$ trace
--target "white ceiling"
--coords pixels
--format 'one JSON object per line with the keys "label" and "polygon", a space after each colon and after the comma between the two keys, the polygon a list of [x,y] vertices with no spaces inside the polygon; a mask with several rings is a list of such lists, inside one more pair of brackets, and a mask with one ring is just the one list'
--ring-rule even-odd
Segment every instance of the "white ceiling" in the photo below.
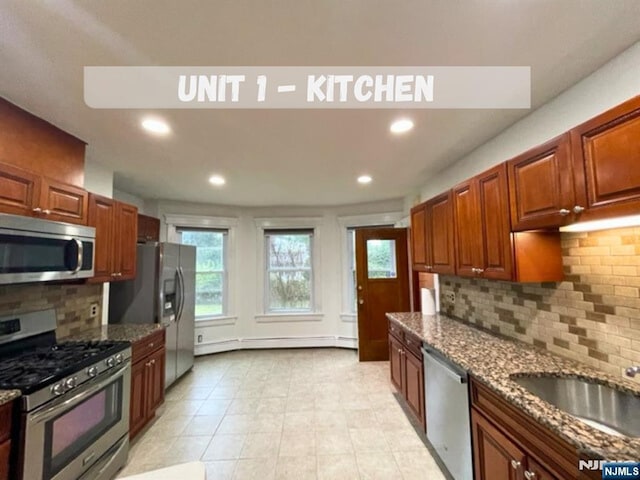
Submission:
{"label": "white ceiling", "polygon": [[[115,170],[115,188],[145,197],[236,205],[334,205],[397,198],[424,184],[429,176],[468,153],[529,112],[521,110],[450,111],[418,110],[405,112],[385,110],[175,110],[158,112],[172,124],[173,135],[161,139],[148,136],[137,127],[144,112],[133,110],[93,110],[83,105],[83,65],[290,65],[531,65],[533,107],[543,104],[640,39],[640,1],[583,0],[347,0],[214,0],[92,0],[1,0],[0,5],[0,95],[87,141],[88,157]],[[394,138],[388,131],[389,122],[401,113],[414,119],[416,126],[411,134]],[[222,188],[211,188],[206,179],[213,173],[223,174],[229,183]],[[367,172],[375,178],[369,186],[358,186],[354,178]]]}

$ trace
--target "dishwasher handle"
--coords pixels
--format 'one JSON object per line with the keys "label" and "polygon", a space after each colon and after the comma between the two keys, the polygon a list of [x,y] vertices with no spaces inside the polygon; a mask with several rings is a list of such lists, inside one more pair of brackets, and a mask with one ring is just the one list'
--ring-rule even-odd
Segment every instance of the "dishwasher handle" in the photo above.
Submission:
{"label": "dishwasher handle", "polygon": [[462,375],[458,372],[456,367],[450,363],[436,355],[435,353],[428,350],[423,347],[421,350],[424,356],[424,358],[436,363],[446,374],[460,384],[464,384],[468,382],[468,379],[466,373]]}

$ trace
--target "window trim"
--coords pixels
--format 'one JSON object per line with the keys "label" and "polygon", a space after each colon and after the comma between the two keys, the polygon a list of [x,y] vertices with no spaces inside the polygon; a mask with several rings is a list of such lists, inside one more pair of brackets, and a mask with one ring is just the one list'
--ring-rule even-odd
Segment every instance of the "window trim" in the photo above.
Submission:
{"label": "window trim", "polygon": [[[397,226],[402,221],[405,215],[400,211],[386,213],[345,216],[339,216],[337,220],[340,226],[341,238],[341,298],[341,311],[340,318],[342,322],[351,323],[355,322],[357,318],[357,310],[352,312],[350,301],[351,296],[350,287],[350,276],[349,229],[363,228],[372,227],[370,228],[381,227],[391,225]],[[356,293],[354,289],[353,293],[354,299]]]}
{"label": "window trim", "polygon": [[[257,270],[256,313],[253,319],[260,323],[265,323],[278,320],[287,321],[317,321],[318,317],[323,315],[322,310],[322,264],[321,259],[322,239],[322,233],[324,221],[323,217],[318,216],[314,217],[258,217],[254,218],[256,229],[257,261]],[[265,233],[271,230],[313,230],[312,253],[312,299],[313,305],[310,311],[299,312],[287,311],[268,312],[266,308],[267,300],[266,264],[267,258],[266,254]]]}
{"label": "window trim", "polygon": [[237,247],[236,236],[239,221],[237,217],[217,217],[193,215],[165,214],[164,218],[167,228],[167,242],[180,243],[182,237],[178,231],[179,227],[197,229],[226,230],[226,270],[225,275],[226,289],[223,300],[223,315],[201,317],[196,319],[197,325],[223,324],[237,318],[236,308],[237,304],[237,293],[238,289],[235,283],[238,277],[237,266]]}

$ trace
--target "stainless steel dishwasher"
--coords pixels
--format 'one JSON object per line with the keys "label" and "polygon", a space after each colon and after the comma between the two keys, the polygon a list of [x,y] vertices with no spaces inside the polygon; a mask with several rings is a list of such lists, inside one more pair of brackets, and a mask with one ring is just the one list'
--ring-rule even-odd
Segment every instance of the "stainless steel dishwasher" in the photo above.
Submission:
{"label": "stainless steel dishwasher", "polygon": [[451,475],[456,480],[472,480],[473,476],[471,444],[471,433],[469,407],[468,376],[466,372],[426,345],[422,348],[425,368],[425,394],[427,429],[427,437]]}

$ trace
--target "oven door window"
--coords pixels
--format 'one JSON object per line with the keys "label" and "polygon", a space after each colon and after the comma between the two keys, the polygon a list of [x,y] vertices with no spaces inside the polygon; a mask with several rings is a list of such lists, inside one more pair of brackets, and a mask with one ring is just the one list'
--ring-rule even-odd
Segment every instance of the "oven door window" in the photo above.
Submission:
{"label": "oven door window", "polygon": [[123,381],[121,378],[60,415],[48,421],[45,426],[44,459],[44,478],[52,478],[106,432],[119,422],[123,415],[122,409]]}
{"label": "oven door window", "polygon": [[[0,235],[0,273],[17,273],[56,272],[73,271],[77,269],[79,260],[78,243],[74,240],[57,238],[35,237],[20,235]],[[91,243],[83,242],[84,249],[92,249]],[[85,261],[81,258],[83,270]],[[87,257],[88,252],[84,252],[83,257]]]}

